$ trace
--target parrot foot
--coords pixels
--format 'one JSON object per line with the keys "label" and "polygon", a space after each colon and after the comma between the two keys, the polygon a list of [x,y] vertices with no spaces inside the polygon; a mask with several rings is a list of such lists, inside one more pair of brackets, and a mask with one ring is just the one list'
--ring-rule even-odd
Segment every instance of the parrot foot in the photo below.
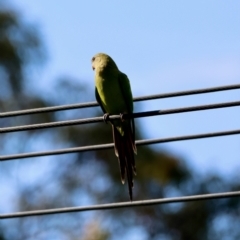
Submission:
{"label": "parrot foot", "polygon": [[120,113],[120,119],[123,123],[125,120],[125,115],[127,114]]}
{"label": "parrot foot", "polygon": [[103,121],[107,124],[109,120],[109,113],[105,113],[103,116]]}

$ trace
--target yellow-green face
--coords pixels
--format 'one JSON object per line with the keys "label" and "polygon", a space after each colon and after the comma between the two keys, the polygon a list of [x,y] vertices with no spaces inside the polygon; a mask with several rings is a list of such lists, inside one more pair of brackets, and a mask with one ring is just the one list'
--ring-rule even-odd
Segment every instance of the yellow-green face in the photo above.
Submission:
{"label": "yellow-green face", "polygon": [[91,61],[92,63],[92,69],[94,70],[99,67],[100,64],[107,60],[108,57],[109,59],[109,56],[103,53],[99,53],[95,55],[94,55]]}
{"label": "yellow-green face", "polygon": [[94,70],[100,67],[102,68],[110,66],[113,67],[111,66],[117,67],[115,63],[111,57],[106,54],[102,53],[97,53],[99,54],[94,55],[91,61],[92,63],[92,69]]}

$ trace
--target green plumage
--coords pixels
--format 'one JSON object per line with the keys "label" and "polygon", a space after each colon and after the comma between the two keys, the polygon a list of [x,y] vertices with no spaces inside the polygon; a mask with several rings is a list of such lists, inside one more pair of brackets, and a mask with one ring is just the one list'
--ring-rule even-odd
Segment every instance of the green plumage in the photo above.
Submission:
{"label": "green plumage", "polygon": [[[119,70],[112,58],[105,54],[99,53],[92,58],[92,66],[95,71],[95,85],[96,87],[95,92],[96,98],[104,113],[107,113],[111,115],[116,114],[133,113],[133,102],[131,89],[129,80],[127,76]],[[136,153],[134,123],[134,119],[130,120],[119,120],[111,121],[112,126],[113,130],[113,135],[115,146],[115,153],[119,160],[121,176],[122,182],[124,183],[126,172],[128,181],[130,198],[132,201],[133,173],[137,174],[136,173],[135,162],[134,157],[134,153]]]}

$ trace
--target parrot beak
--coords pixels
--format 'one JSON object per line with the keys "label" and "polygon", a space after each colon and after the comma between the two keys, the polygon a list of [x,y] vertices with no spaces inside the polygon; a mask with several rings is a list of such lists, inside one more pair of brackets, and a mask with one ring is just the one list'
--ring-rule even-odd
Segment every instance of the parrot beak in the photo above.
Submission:
{"label": "parrot beak", "polygon": [[95,67],[93,66],[92,65],[92,69],[95,70]]}

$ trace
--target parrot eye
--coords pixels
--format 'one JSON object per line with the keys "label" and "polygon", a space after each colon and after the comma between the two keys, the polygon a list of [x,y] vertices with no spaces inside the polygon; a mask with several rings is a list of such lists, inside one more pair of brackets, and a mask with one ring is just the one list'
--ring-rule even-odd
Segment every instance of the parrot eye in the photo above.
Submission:
{"label": "parrot eye", "polygon": [[92,62],[95,61],[95,57],[93,57],[92,60]]}

